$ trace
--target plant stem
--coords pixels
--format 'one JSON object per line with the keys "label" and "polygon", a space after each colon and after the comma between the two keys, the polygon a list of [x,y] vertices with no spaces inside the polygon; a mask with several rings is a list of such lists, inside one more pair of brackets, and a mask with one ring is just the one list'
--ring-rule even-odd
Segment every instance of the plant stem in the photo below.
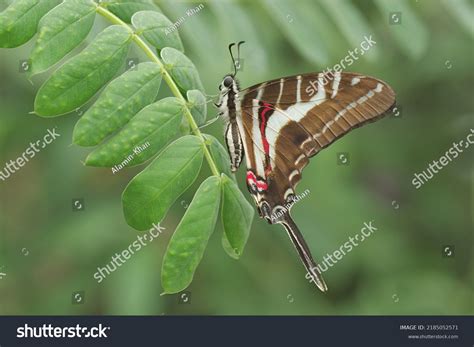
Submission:
{"label": "plant stem", "polygon": [[220,173],[206,145],[206,140],[201,132],[192,115],[187,105],[187,101],[180,92],[178,87],[169,73],[163,63],[144,41],[134,32],[130,26],[104,7],[97,5],[96,12],[114,24],[120,25],[127,28],[132,34],[132,39],[144,52],[150,59],[153,62],[159,65],[164,79],[175,97],[179,99],[183,104],[184,113],[193,133],[201,139],[205,156],[208,163],[213,174],[214,175],[219,177]]}

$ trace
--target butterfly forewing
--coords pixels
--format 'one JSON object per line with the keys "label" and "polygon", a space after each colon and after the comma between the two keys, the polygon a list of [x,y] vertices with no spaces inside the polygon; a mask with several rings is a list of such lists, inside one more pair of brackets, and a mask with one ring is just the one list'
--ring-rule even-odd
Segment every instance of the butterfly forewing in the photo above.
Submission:
{"label": "butterfly forewing", "polygon": [[286,77],[258,84],[241,92],[241,114],[237,116],[239,127],[244,144],[248,169],[252,180],[260,183],[259,189],[252,188],[248,181],[249,188],[259,205],[265,200],[269,207],[259,212],[271,222],[275,208],[279,208],[293,198],[296,185],[301,180],[301,170],[307,165],[310,158],[339,138],[355,128],[377,119],[389,110],[395,104],[395,94],[387,84],[377,79],[359,74],[358,73],[317,73]]}

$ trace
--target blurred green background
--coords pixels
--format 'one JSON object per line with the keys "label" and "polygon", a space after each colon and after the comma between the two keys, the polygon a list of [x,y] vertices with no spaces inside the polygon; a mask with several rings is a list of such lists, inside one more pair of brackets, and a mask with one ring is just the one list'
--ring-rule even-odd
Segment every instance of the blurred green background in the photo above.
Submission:
{"label": "blurred green background", "polygon": [[[179,29],[187,54],[197,66],[208,95],[216,95],[221,78],[232,69],[227,47],[230,42],[246,40],[242,50],[243,68],[239,75],[242,88],[281,76],[322,70],[339,62],[369,34],[378,43],[347,70],[382,78],[395,89],[402,115],[388,117],[353,132],[319,154],[306,169],[298,193],[309,188],[310,194],[293,207],[293,214],[317,260],[334,251],[371,220],[379,230],[323,274],[330,290],[324,295],[305,279],[305,271],[283,229],[256,218],[243,256],[237,261],[228,257],[221,245],[222,226],[217,227],[189,289],[187,303],[180,303],[180,295],[161,296],[160,271],[164,249],[193,194],[194,188],[176,202],[163,222],[166,231],[99,284],[92,275],[136,239],[137,233],[126,224],[122,214],[121,193],[130,179],[146,166],[129,169],[112,176],[111,170],[86,167],[81,163],[89,150],[71,145],[72,129],[81,112],[47,120],[31,115],[35,93],[48,73],[34,78],[31,84],[19,69],[22,60],[28,59],[33,42],[12,50],[0,49],[0,169],[7,161],[18,158],[31,142],[42,138],[48,128],[56,127],[62,136],[6,181],[0,181],[0,271],[7,274],[0,279],[0,314],[17,315],[30,314],[143,314],[147,315],[216,314],[230,315],[255,314],[321,315],[374,314],[473,314],[473,148],[469,148],[417,191],[411,183],[414,174],[423,170],[473,129],[474,25],[474,1],[329,1],[265,1],[156,2],[172,22],[202,2],[204,9],[185,20]],[[220,120],[204,130],[222,139],[222,124]],[[88,42],[108,23],[98,16]],[[74,198],[84,198],[85,210],[74,212],[71,205]],[[82,304],[73,304],[72,295],[79,290],[86,293]],[[349,165],[338,165],[337,157],[342,151],[349,154]],[[446,245],[454,246],[454,255],[448,258],[442,254]],[[237,176],[246,195],[242,167]],[[138,51],[130,51],[130,57],[146,60]],[[159,97],[171,94],[163,83]],[[217,112],[211,107],[207,118],[213,118]],[[205,164],[200,181],[209,173]],[[2,10],[9,2],[0,0]]]}

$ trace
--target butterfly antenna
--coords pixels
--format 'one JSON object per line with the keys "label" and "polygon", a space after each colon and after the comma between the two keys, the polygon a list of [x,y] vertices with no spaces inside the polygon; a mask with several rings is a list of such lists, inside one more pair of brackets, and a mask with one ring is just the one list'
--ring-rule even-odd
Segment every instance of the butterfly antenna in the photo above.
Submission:
{"label": "butterfly antenna", "polygon": [[303,236],[294,222],[289,213],[286,213],[280,222],[284,226],[304,265],[312,280],[316,285],[322,292],[326,292],[328,289],[326,284],[317,265],[313,259],[310,251],[308,246],[305,241]]}
{"label": "butterfly antenna", "polygon": [[240,48],[241,44],[245,43],[245,41],[241,41],[239,42],[237,48],[238,46],[238,60],[240,63]]}
{"label": "butterfly antenna", "polygon": [[[241,44],[245,43],[245,41],[240,41],[237,45],[237,61],[234,60],[234,73],[233,77],[235,78],[235,77],[237,73],[240,68],[240,49]],[[239,64],[239,67],[236,66],[238,66]]]}
{"label": "butterfly antenna", "polygon": [[234,74],[232,75],[234,78],[237,73],[237,71],[235,59],[233,55],[232,48],[235,44],[236,43],[231,43],[228,48],[229,48],[229,50],[233,64],[234,68]]}

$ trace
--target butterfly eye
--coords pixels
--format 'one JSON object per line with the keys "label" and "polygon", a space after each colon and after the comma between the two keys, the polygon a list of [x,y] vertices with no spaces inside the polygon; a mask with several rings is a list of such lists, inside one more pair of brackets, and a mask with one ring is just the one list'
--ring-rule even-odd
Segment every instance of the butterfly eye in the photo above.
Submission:
{"label": "butterfly eye", "polygon": [[233,81],[232,77],[228,76],[223,80],[224,87],[225,86],[227,88],[228,88],[232,85]]}

